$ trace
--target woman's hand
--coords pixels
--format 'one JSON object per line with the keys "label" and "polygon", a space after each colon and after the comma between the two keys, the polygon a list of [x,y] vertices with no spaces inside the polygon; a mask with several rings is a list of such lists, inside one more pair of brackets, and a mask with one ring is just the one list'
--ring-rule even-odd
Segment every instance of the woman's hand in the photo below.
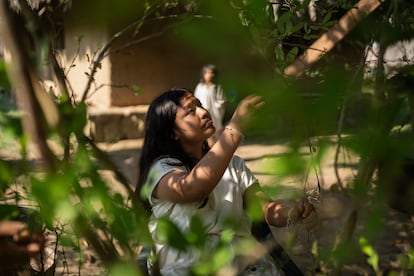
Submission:
{"label": "woman's hand", "polygon": [[249,119],[250,119],[254,112],[262,106],[264,105],[264,103],[262,99],[262,97],[255,95],[249,95],[240,102],[232,116],[232,117],[229,123],[230,126],[233,127],[242,132],[244,132]]}
{"label": "woman's hand", "polygon": [[295,224],[300,222],[307,230],[310,230],[314,228],[318,223],[318,216],[316,211],[313,205],[306,201],[302,201],[297,205],[293,208],[291,216],[291,218]]}

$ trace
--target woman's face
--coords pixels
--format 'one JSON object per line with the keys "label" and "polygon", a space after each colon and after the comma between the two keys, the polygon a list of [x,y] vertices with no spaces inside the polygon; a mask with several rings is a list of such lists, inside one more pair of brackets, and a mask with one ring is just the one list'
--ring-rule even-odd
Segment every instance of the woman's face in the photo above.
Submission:
{"label": "woman's face", "polygon": [[210,115],[208,111],[201,107],[200,103],[190,92],[182,98],[181,102],[181,106],[177,110],[175,122],[175,127],[174,131],[175,137],[179,140],[182,145],[187,144],[193,144],[202,143],[205,141],[215,133],[215,128],[212,122]]}

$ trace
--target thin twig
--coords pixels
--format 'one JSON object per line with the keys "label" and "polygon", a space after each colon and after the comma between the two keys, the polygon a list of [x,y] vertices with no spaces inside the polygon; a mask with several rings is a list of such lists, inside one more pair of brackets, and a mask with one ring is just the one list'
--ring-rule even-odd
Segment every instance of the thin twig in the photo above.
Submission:
{"label": "thin twig", "polygon": [[[340,176],[339,177],[338,164],[340,149],[342,146],[342,133],[344,121],[345,119],[346,107],[349,99],[352,94],[346,93],[347,94],[344,99],[341,110],[340,109],[340,114],[338,122],[338,126],[336,134],[337,138],[337,143],[334,160],[334,170],[337,181],[337,183],[341,190],[346,196],[350,196],[349,195],[345,189]],[[350,87],[352,87],[352,85],[355,81],[358,75],[360,74],[364,67],[365,61],[367,57],[367,53],[366,53],[360,64],[358,68],[353,75],[350,82]]]}
{"label": "thin twig", "polygon": [[89,74],[89,76],[88,81],[84,90],[82,94],[81,101],[82,102],[84,102],[88,96],[89,91],[93,81],[94,81],[94,76],[98,69],[101,65],[101,61],[106,57],[106,53],[107,53],[114,42],[120,37],[135,27],[140,25],[140,23],[144,22],[145,19],[157,9],[155,8],[152,10],[147,10],[143,17],[133,22],[118,32],[113,35],[105,44],[95,60],[93,61],[93,65]]}
{"label": "thin twig", "polygon": [[81,38],[78,38],[78,43],[77,48],[73,57],[65,73],[65,75],[68,75],[71,70],[75,65],[75,62],[76,60],[79,56],[80,50]]}
{"label": "thin twig", "polygon": [[109,167],[110,170],[114,172],[116,177],[120,180],[121,183],[127,191],[129,196],[134,196],[134,192],[131,187],[128,180],[119,170],[110,158],[88,137],[84,135],[81,138],[82,140],[87,142],[92,148],[98,159],[99,160],[104,164]]}

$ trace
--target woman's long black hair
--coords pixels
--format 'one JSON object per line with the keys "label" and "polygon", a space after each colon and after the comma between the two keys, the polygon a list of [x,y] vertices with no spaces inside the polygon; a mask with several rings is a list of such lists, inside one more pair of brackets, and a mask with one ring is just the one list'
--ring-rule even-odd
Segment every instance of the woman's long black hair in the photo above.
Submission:
{"label": "woman's long black hair", "polygon": [[[154,161],[162,156],[176,158],[182,162],[178,165],[183,165],[191,169],[194,167],[198,160],[196,160],[184,152],[179,141],[175,137],[174,132],[177,109],[181,106],[181,101],[185,95],[192,93],[190,90],[182,88],[178,89],[174,88],[165,92],[153,100],[149,107],[146,115],[144,140],[139,161],[139,173],[138,180],[135,192],[136,196],[140,197],[140,190],[145,182],[150,168]],[[207,152],[208,149],[208,145],[206,141],[204,147]]]}

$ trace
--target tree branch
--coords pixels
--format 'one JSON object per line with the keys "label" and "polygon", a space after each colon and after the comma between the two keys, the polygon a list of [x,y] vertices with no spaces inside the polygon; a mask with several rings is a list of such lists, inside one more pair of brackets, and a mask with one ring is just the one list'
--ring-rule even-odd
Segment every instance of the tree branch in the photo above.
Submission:
{"label": "tree branch", "polygon": [[300,77],[310,66],[319,61],[322,56],[327,53],[340,41],[363,19],[364,15],[367,15],[379,7],[382,2],[381,0],[361,0],[340,19],[338,23],[333,26],[310,46],[308,49],[291,64],[285,68],[284,75],[292,77]]}
{"label": "tree branch", "polygon": [[[2,19],[2,31],[5,48],[9,51],[11,59],[9,62],[8,70],[20,109],[24,112],[22,120],[25,133],[29,136],[37,146],[42,158],[45,162],[46,167],[51,170],[55,169],[57,160],[47,143],[47,123],[58,122],[58,117],[56,108],[46,94],[41,88],[39,84],[35,82],[37,77],[24,46],[23,36],[18,32],[16,23],[14,19],[13,12],[8,5],[8,1],[2,1],[0,5],[0,16]],[[47,121],[44,113],[42,109],[42,104],[44,109],[50,111],[51,120]],[[23,1],[22,8],[28,4]]]}
{"label": "tree branch", "polygon": [[81,98],[81,102],[84,102],[88,96],[89,91],[94,80],[94,76],[101,65],[102,60],[106,57],[107,53],[114,42],[114,41],[120,37],[124,34],[133,29],[134,27],[142,25],[142,24],[151,13],[155,11],[155,9],[151,9],[153,10],[147,10],[143,17],[133,22],[112,36],[99,53],[95,60],[93,61],[93,65],[89,74],[89,76],[88,81],[84,90]]}

